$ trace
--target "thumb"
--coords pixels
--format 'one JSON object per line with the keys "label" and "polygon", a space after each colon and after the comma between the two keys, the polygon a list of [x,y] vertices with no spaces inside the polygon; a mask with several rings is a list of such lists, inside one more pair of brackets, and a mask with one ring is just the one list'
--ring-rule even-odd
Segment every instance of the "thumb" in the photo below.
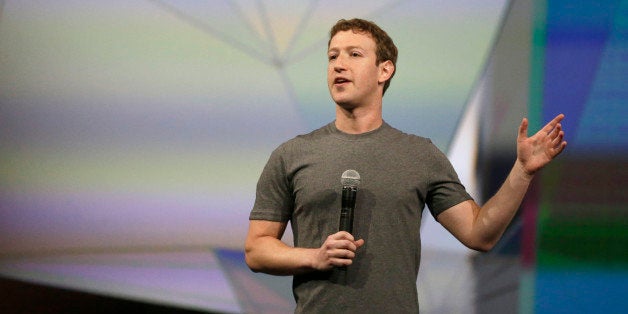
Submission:
{"label": "thumb", "polygon": [[523,118],[523,119],[519,127],[518,135],[518,139],[521,140],[527,138],[527,134],[528,128],[529,123],[527,118]]}
{"label": "thumb", "polygon": [[365,242],[364,239],[360,239],[354,242],[354,243],[356,246],[358,248],[364,245]]}

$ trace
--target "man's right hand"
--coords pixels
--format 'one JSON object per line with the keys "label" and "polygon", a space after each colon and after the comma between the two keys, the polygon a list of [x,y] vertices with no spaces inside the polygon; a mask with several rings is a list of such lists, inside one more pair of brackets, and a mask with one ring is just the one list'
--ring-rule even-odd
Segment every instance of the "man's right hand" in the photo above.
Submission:
{"label": "man's right hand", "polygon": [[320,248],[312,248],[292,247],[281,241],[288,222],[280,222],[260,220],[249,220],[249,230],[245,243],[245,259],[248,266],[255,272],[262,272],[275,275],[292,275],[301,274],[313,271],[327,271],[335,267],[347,266],[352,264],[356,250],[365,243],[362,239],[356,241],[350,233],[343,231],[330,235]]}
{"label": "man's right hand", "polygon": [[331,269],[334,267],[348,266],[352,264],[355,257],[357,249],[365,243],[363,239],[355,240],[351,234],[345,231],[340,231],[329,236],[318,250],[315,256],[315,260],[313,263],[315,269],[322,271],[326,271]]}

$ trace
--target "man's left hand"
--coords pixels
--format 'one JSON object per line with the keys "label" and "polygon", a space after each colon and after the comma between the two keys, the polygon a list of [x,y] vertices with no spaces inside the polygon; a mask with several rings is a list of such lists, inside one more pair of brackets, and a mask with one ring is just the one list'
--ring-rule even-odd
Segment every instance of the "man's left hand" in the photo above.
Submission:
{"label": "man's left hand", "polygon": [[534,135],[528,138],[527,132],[529,123],[525,117],[520,126],[517,141],[517,160],[527,175],[532,175],[542,168],[563,151],[567,144],[564,140],[564,132],[560,123],[565,116],[563,114],[559,114]]}

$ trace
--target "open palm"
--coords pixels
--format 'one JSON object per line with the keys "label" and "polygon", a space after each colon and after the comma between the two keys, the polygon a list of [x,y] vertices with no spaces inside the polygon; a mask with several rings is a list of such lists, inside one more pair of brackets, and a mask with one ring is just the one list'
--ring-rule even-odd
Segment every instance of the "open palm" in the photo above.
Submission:
{"label": "open palm", "polygon": [[560,121],[564,119],[564,114],[559,114],[551,121],[535,134],[529,137],[527,135],[529,121],[525,117],[520,126],[517,141],[517,157],[526,173],[532,175],[542,168],[554,158],[562,152],[568,143],[563,140],[564,134]]}

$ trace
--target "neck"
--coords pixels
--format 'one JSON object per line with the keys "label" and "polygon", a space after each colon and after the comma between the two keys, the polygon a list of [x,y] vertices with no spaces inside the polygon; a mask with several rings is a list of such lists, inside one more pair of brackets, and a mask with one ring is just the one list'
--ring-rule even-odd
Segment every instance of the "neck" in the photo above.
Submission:
{"label": "neck", "polygon": [[336,119],[335,124],[337,129],[348,134],[360,134],[374,130],[380,127],[383,123],[381,104],[373,108],[355,107],[357,108],[347,109],[337,105],[336,108]]}

